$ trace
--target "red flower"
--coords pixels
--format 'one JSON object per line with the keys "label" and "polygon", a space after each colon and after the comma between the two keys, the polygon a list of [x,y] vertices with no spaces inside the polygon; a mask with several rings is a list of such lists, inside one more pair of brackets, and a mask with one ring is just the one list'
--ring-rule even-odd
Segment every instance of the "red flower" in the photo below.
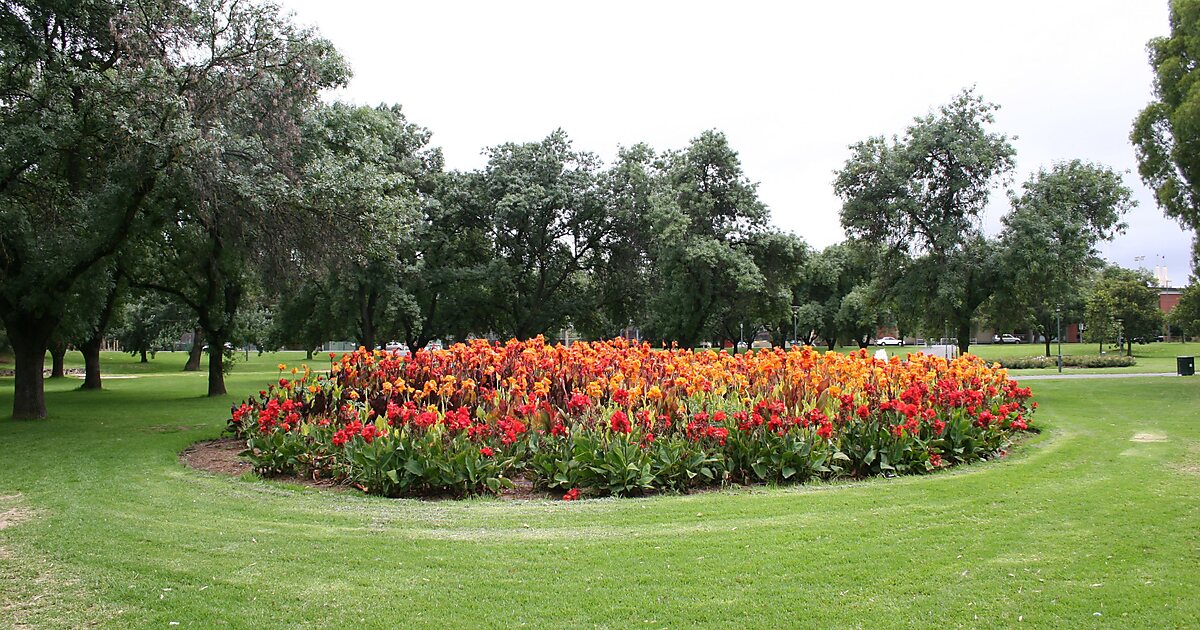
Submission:
{"label": "red flower", "polygon": [[864,404],[859,406],[856,411],[859,418],[866,419],[869,415],[870,411],[867,405]]}
{"label": "red flower", "polygon": [[436,423],[437,419],[437,413],[426,411],[416,415],[412,423],[419,428],[426,429]]}
{"label": "red flower", "polygon": [[629,433],[631,430],[631,426],[627,414],[623,411],[619,410],[614,412],[610,418],[610,426],[612,430],[617,433]]}
{"label": "red flower", "polygon": [[494,450],[489,447],[485,446],[479,449],[480,456],[488,457],[492,457],[494,454]]}
{"label": "red flower", "polygon": [[717,441],[720,445],[724,445],[729,434],[728,428],[720,427],[709,427],[706,431],[707,436]]}
{"label": "red flower", "polygon": [[832,424],[827,421],[820,424],[817,429],[817,435],[824,439],[829,439],[832,437],[833,429]]}
{"label": "red flower", "polygon": [[562,500],[565,501],[571,501],[578,500],[580,494],[578,488],[571,488],[567,493],[563,495]]}
{"label": "red flower", "polygon": [[586,394],[579,392],[575,392],[572,396],[567,405],[569,413],[579,413],[585,410],[590,406],[591,402],[590,398]]}
{"label": "red flower", "polygon": [[940,454],[931,451],[930,456],[930,462],[933,466],[937,467],[941,467],[944,463]]}

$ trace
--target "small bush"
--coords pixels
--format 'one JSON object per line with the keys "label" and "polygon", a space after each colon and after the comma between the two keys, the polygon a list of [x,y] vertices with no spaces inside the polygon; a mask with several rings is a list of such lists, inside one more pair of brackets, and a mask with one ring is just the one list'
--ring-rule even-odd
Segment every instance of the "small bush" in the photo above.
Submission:
{"label": "small bush", "polygon": [[[1127,367],[1136,365],[1136,360],[1132,357],[1121,355],[1082,355],[1078,356],[1063,356],[1063,367],[1084,368],[1098,368]],[[1038,357],[1010,358],[998,359],[997,361],[1003,367],[1009,369],[1026,369],[1049,368],[1057,367],[1056,357],[1036,356]]]}

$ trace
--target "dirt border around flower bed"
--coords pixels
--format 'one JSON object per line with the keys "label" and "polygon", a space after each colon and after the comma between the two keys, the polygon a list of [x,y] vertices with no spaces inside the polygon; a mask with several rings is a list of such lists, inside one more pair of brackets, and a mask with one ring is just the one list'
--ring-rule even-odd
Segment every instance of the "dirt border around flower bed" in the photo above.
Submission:
{"label": "dirt border around flower bed", "polygon": [[[230,477],[237,477],[254,472],[251,463],[238,456],[246,447],[245,441],[237,438],[224,437],[198,441],[185,448],[178,456],[180,463],[192,469]],[[364,494],[361,489],[353,485],[328,479],[313,479],[296,475],[271,475],[263,478],[273,481],[302,485],[316,489],[343,492],[351,491]],[[499,499],[504,500],[560,500],[560,495],[535,489],[532,482],[523,478],[512,479],[516,487],[502,490]],[[404,498],[436,501],[461,499],[455,496],[443,494],[409,496]]]}
{"label": "dirt border around flower bed", "polygon": [[[247,473],[253,473],[252,464],[238,456],[245,448],[245,442],[237,438],[223,437],[195,442],[180,452],[178,458],[181,464],[195,470],[231,477],[239,477]],[[371,497],[361,488],[351,484],[327,479],[314,479],[293,475],[273,475],[260,478],[272,481],[301,485],[320,490],[339,492],[351,492]],[[535,489],[531,480],[521,477],[512,480],[516,487],[502,490],[498,498],[503,501],[561,500],[559,493]],[[423,495],[410,495],[402,498],[424,501],[457,501],[464,497],[447,494],[427,494]],[[1042,429],[1015,436],[1006,449],[1009,453],[1028,444]],[[939,472],[950,474],[1008,457],[1007,453],[996,457],[992,457],[970,464],[949,467]],[[680,495],[700,494],[728,490],[727,486],[696,487]],[[749,486],[732,486],[747,490],[764,487],[768,484],[754,484]],[[670,494],[656,491],[644,493],[640,498]],[[839,481],[858,482],[868,478],[845,478]],[[910,475],[898,475],[891,479],[913,477]]]}

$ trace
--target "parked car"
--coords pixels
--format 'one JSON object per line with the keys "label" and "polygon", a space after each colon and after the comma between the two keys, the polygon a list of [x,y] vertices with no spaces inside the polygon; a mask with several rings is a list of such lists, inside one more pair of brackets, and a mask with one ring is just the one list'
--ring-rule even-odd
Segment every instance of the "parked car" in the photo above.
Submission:
{"label": "parked car", "polygon": [[410,354],[409,348],[406,344],[395,341],[391,341],[384,346],[384,349],[390,352],[395,352],[406,356]]}
{"label": "parked car", "polygon": [[1001,335],[993,335],[993,343],[1008,344],[1020,344],[1024,342],[1018,337],[1011,334],[1005,334]]}
{"label": "parked car", "polygon": [[887,336],[876,339],[876,346],[903,346],[904,344],[903,340],[888,336]]}

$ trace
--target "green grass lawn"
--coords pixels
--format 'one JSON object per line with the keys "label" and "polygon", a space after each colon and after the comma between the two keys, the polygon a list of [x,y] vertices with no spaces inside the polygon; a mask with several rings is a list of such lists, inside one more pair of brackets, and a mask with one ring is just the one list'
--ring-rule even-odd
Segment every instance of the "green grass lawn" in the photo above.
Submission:
{"label": "green grass lawn", "polygon": [[[1024,624],[1066,627],[1196,627],[1200,622],[1200,379],[1075,380],[1032,383],[1045,430],[1007,458],[930,476],[804,487],[571,503],[390,500],[215,476],[182,468],[176,454],[191,442],[218,435],[232,400],[259,389],[281,359],[293,364],[299,355],[253,357],[230,376],[228,399],[204,399],[204,374],[179,374],[183,355],[163,355],[146,367],[118,354],[105,356],[109,370],[139,377],[107,380],[105,392],[79,392],[74,378],[48,382],[48,421],[0,423],[0,520],[19,521],[0,531],[0,625],[151,627],[361,627],[563,626],[646,627],[994,627]],[[11,408],[12,379],[0,379],[0,410]],[[1161,441],[1131,441],[1136,433]]]}

